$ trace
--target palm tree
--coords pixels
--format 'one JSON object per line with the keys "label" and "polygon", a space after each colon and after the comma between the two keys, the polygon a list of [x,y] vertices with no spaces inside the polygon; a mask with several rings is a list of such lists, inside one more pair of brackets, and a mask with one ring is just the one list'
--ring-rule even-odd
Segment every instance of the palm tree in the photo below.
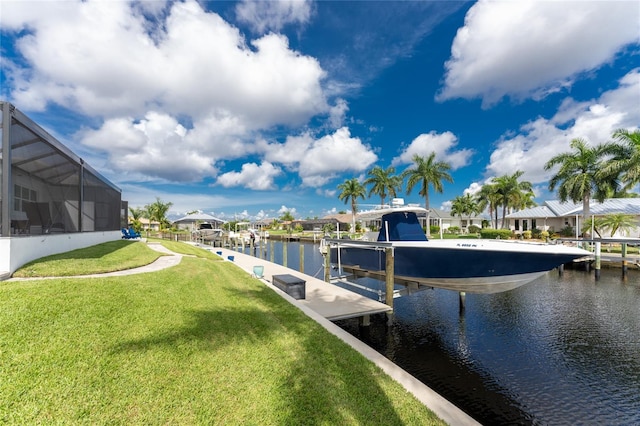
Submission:
{"label": "palm tree", "polygon": [[619,129],[614,132],[613,136],[620,144],[622,151],[622,155],[610,162],[609,169],[612,173],[621,174],[621,181],[625,183],[624,190],[632,189],[635,185],[640,183],[640,130],[631,131],[624,129]]}
{"label": "palm tree", "polygon": [[523,210],[529,208],[534,207],[538,204],[534,201],[535,195],[532,190],[525,190],[515,194],[512,201],[513,202],[511,207],[515,208],[517,212],[517,210]]}
{"label": "palm tree", "polygon": [[621,213],[614,213],[606,215],[599,221],[599,225],[601,228],[610,230],[610,236],[613,237],[615,233],[619,230],[623,231],[627,234],[638,226],[634,215]]}
{"label": "palm tree", "polygon": [[355,231],[355,218],[357,211],[357,199],[360,198],[364,199],[366,194],[366,188],[359,182],[357,178],[353,178],[345,180],[342,184],[339,184],[337,188],[342,191],[339,195],[339,199],[345,202],[345,205],[349,200],[351,201],[352,221],[352,231]]}
{"label": "palm tree", "polygon": [[291,211],[287,210],[280,216],[280,220],[286,228],[286,229],[290,235],[292,232],[292,223],[295,219],[295,218],[291,212]]}
{"label": "palm tree", "polygon": [[430,214],[429,191],[429,185],[432,185],[435,191],[439,193],[443,193],[443,180],[452,183],[453,179],[448,172],[452,167],[447,163],[440,161],[435,161],[436,152],[432,152],[428,157],[422,157],[416,154],[412,157],[415,164],[415,168],[409,168],[404,171],[401,176],[403,179],[408,177],[407,186],[408,195],[416,185],[420,183],[421,187],[419,194],[425,197],[425,207],[427,210],[426,222],[427,236],[430,236]]}
{"label": "palm tree", "polygon": [[378,166],[377,166],[368,172],[368,178],[364,181],[364,185],[372,185],[368,195],[369,197],[373,194],[379,195],[381,198],[381,206],[385,204],[385,199],[387,195],[392,198],[397,196],[397,190],[403,185],[400,176],[395,175],[395,167],[388,167],[386,170]]}
{"label": "palm tree", "polygon": [[161,229],[168,228],[169,222],[166,216],[170,208],[173,204],[171,202],[163,203],[160,198],[156,197],[156,201],[153,203],[145,206],[145,210],[148,218],[151,221],[149,222],[156,221],[160,224]]}
{"label": "palm tree", "polygon": [[[498,204],[502,206],[502,228],[506,228],[507,223],[505,219],[508,208],[520,208],[523,199],[527,198],[532,198],[533,194],[532,184],[527,181],[520,182],[518,179],[525,173],[522,171],[518,171],[511,175],[506,175],[499,177],[493,178],[492,181],[494,183],[497,196]],[[531,196],[523,195],[531,192]]]}
{"label": "palm tree", "polygon": [[475,199],[469,194],[465,194],[464,196],[457,196],[452,202],[451,215],[457,215],[461,217],[464,215],[468,216],[467,228],[471,220],[471,215],[479,213],[483,210],[479,208],[479,205]]}
{"label": "palm tree", "polygon": [[497,185],[493,184],[484,184],[481,189],[476,195],[476,199],[480,210],[481,211],[488,207],[488,211],[492,222],[494,213],[495,215],[495,226],[493,223],[492,225],[496,230],[498,227],[498,208],[500,201],[500,196]]}
{"label": "palm tree", "polygon": [[549,183],[549,190],[554,191],[557,186],[560,199],[563,203],[570,199],[576,203],[582,201],[583,207],[583,222],[588,218],[590,209],[590,200],[593,195],[598,201],[603,202],[609,192],[617,188],[617,183],[614,175],[609,168],[603,167],[603,161],[611,156],[623,156],[620,146],[612,143],[601,144],[591,148],[584,139],[576,138],[571,141],[572,152],[562,153],[550,159],[544,166],[546,171],[558,165],[560,166],[559,170],[551,179]]}
{"label": "palm tree", "polygon": [[130,216],[132,220],[131,221],[133,227],[136,232],[141,232],[142,228],[142,225],[140,219],[145,216],[144,215],[145,213],[144,209],[137,207],[138,208],[129,207],[129,216]]}

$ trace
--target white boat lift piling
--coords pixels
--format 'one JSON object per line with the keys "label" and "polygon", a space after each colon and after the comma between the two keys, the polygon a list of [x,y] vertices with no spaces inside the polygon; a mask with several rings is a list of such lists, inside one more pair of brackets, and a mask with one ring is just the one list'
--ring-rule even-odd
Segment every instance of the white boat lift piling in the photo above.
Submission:
{"label": "white boat lift piling", "polygon": [[[562,238],[557,241],[564,242],[574,242],[577,244],[587,244],[593,247],[593,255],[585,259],[580,259],[576,261],[585,261],[585,267],[588,273],[593,263],[595,280],[597,281],[600,279],[602,262],[611,263],[621,263],[622,277],[623,281],[628,280],[628,275],[629,263],[633,264],[640,268],[640,256],[629,256],[628,251],[628,246],[633,245],[640,246],[640,239],[622,238],[589,239],[575,238]],[[614,254],[602,254],[602,243],[607,244],[620,244],[621,250],[620,255]],[[559,274],[562,275],[564,269],[562,265],[559,269]]]}

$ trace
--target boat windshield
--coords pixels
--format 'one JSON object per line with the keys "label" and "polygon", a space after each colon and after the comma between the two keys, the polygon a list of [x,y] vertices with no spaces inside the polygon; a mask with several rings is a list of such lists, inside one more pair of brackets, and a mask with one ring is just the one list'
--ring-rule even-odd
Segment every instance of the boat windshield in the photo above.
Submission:
{"label": "boat windshield", "polygon": [[418,220],[417,215],[413,212],[394,212],[382,216],[382,225],[378,237],[378,241],[427,241],[426,236]]}

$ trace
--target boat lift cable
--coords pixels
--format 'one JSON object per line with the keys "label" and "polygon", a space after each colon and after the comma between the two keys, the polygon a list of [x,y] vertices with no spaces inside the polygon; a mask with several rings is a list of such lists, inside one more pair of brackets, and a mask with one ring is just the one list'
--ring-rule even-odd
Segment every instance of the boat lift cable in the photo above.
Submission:
{"label": "boat lift cable", "polygon": [[313,276],[314,278],[318,278],[318,274],[324,269],[324,265],[322,266],[321,266],[318,270]]}

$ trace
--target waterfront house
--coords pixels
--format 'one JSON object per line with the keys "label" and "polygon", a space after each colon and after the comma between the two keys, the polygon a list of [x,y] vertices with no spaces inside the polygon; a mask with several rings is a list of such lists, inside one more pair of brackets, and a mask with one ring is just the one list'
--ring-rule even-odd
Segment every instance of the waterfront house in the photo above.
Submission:
{"label": "waterfront house", "polygon": [[[324,216],[321,220],[325,220],[334,225],[334,229],[338,230],[338,226],[340,231],[347,232],[350,230],[352,222],[352,213],[339,213],[337,214],[333,214]],[[321,223],[316,224],[321,226]],[[356,216],[356,221],[358,221],[357,218]]]}
{"label": "waterfront house", "polygon": [[[570,201],[563,203],[558,200],[545,201],[542,205],[512,213],[507,215],[508,227],[517,234],[535,228],[553,233],[569,227],[579,231],[582,227],[582,216],[583,208],[582,203],[577,204]],[[606,199],[602,203],[592,200],[589,207],[590,217],[596,218],[615,213],[621,213],[635,216],[638,226],[627,234],[621,230],[614,236],[621,237],[631,237],[636,238],[640,237],[640,198],[617,198],[615,199]]]}
{"label": "waterfront house", "polygon": [[126,225],[128,206],[121,199],[121,190],[101,175],[82,159],[8,102],[0,101],[1,124],[0,165],[0,279],[6,278],[22,265],[37,258],[122,238],[120,229]]}
{"label": "waterfront house", "polygon": [[[146,231],[159,232],[160,230],[160,222],[153,220],[153,221],[147,218],[140,218],[138,219],[141,225],[142,230]],[[130,220],[130,224],[132,222],[131,218]]]}
{"label": "waterfront house", "polygon": [[449,228],[458,227],[462,233],[468,233],[469,227],[472,226],[476,226],[481,229],[483,220],[489,221],[490,220],[489,216],[483,213],[470,215],[471,217],[464,215],[462,217],[458,216],[452,216],[450,211],[445,211],[445,210],[430,208],[430,222],[431,226],[439,226],[445,233]]}

